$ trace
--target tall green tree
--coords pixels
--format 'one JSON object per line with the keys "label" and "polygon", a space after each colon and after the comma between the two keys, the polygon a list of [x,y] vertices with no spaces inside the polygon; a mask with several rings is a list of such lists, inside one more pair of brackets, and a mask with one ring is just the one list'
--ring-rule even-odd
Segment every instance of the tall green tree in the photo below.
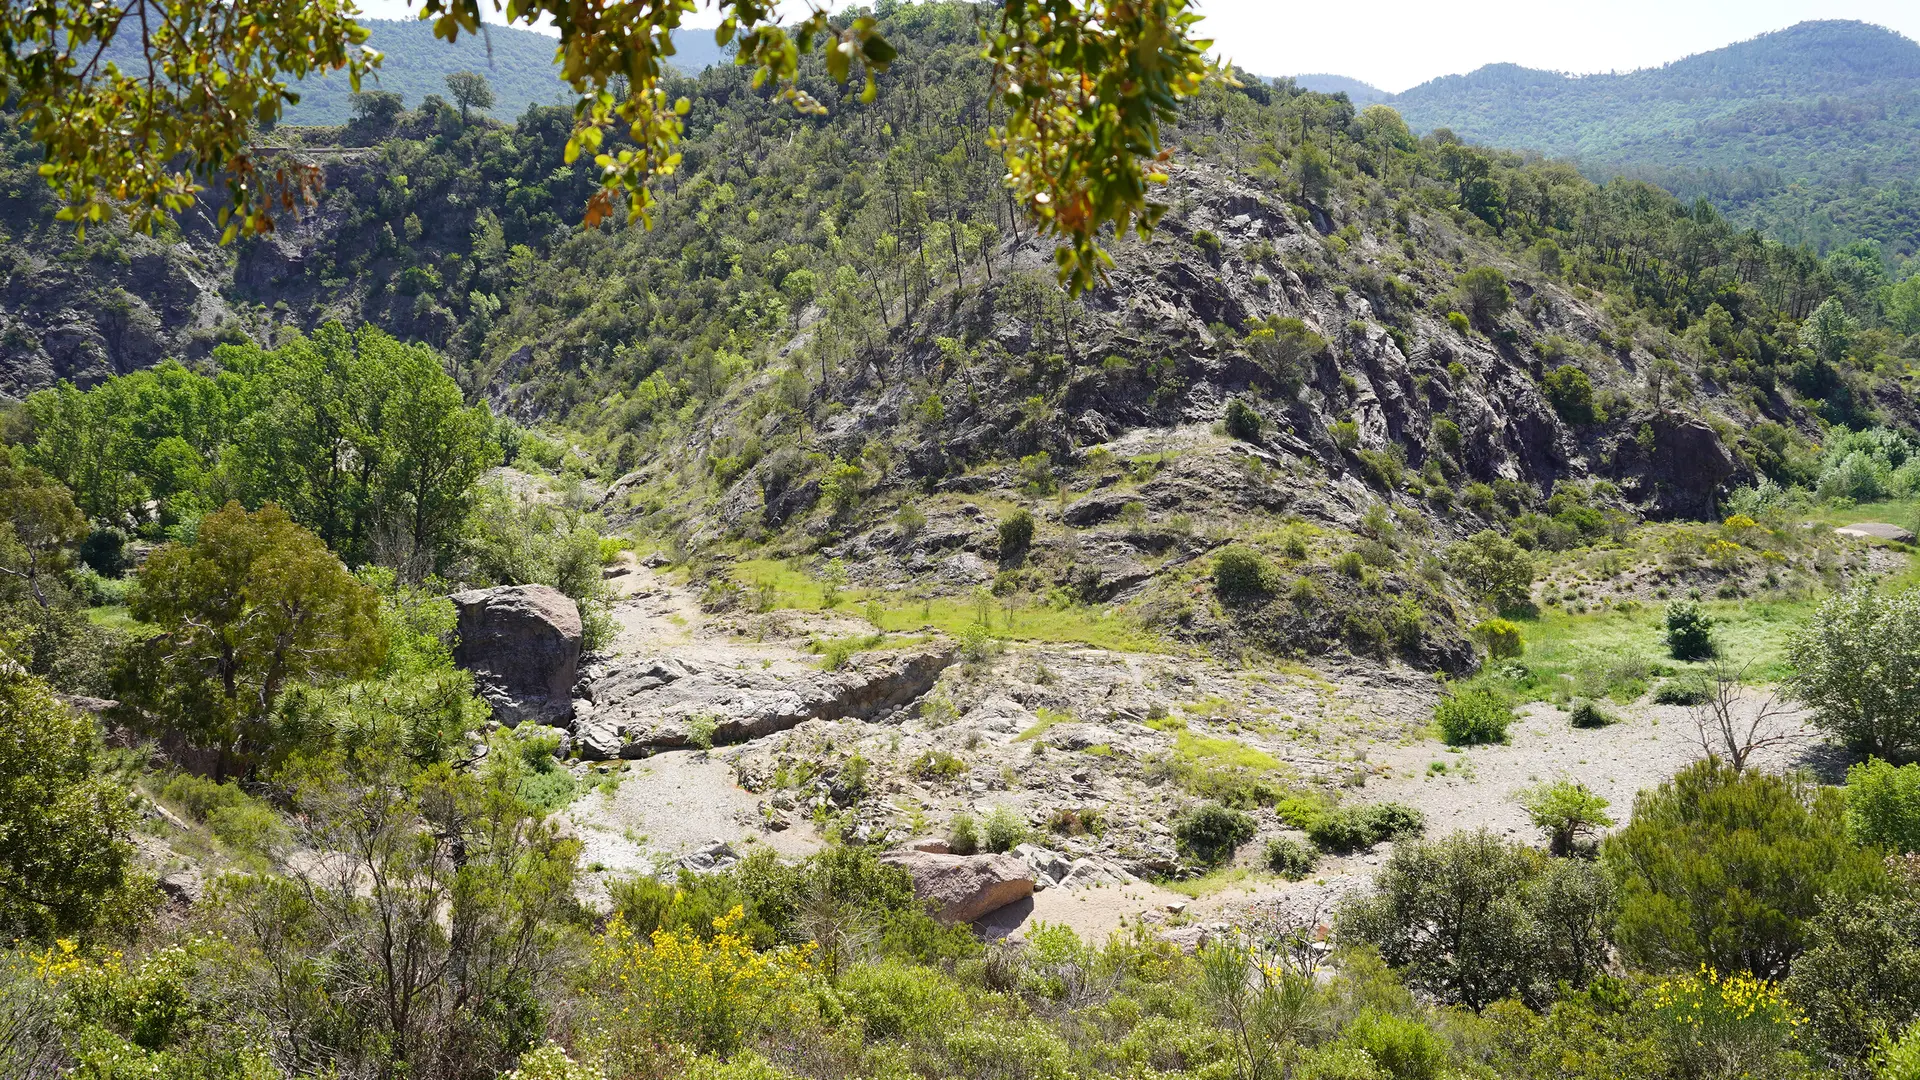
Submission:
{"label": "tall green tree", "polygon": [[1794,669],[1787,682],[1794,695],[1813,711],[1815,723],[1853,749],[1899,761],[1920,753],[1920,589],[1911,588],[1890,593],[1877,590],[1870,583],[1852,587],[1825,601],[1788,644]]}
{"label": "tall green tree", "polygon": [[0,938],[46,940],[58,935],[83,935],[92,932],[108,914],[129,904],[132,814],[128,792],[111,779],[100,759],[95,723],[56,699],[46,684],[28,674],[12,657],[0,652]]}
{"label": "tall green tree", "polygon": [[495,107],[495,97],[491,87],[485,76],[476,72],[463,70],[451,73],[446,77],[446,85],[456,104],[460,108],[462,125],[469,123],[469,109],[486,111]]}
{"label": "tall green tree", "polygon": [[1536,1005],[1551,999],[1562,980],[1579,987],[1604,970],[1612,899],[1608,883],[1583,861],[1546,858],[1541,852],[1482,831],[1458,833],[1438,842],[1401,844],[1377,879],[1375,894],[1341,909],[1335,929],[1344,940],[1375,946],[1388,963],[1404,970],[1408,984],[1451,1002],[1479,1009],[1514,995]]}
{"label": "tall green tree", "polygon": [[282,732],[277,707],[290,686],[363,676],[379,668],[386,650],[376,593],[353,577],[320,540],[272,503],[253,513],[234,503],[202,520],[194,543],[163,546],[142,567],[131,605],[134,615],[158,629],[130,655],[119,679],[124,704],[139,721],[173,731],[218,754],[217,772],[224,777],[279,749],[297,733]]}
{"label": "tall green tree", "polygon": [[1630,824],[1604,841],[1600,857],[1620,896],[1617,942],[1628,961],[1654,970],[1687,971],[1705,963],[1722,972],[1749,972],[1767,979],[1780,979],[1807,944],[1807,920],[1815,915],[1825,894],[1843,898],[1871,895],[1887,885],[1877,852],[1856,846],[1848,835],[1841,793],[1804,780],[1735,769],[1711,759],[1697,763],[1637,798]]}

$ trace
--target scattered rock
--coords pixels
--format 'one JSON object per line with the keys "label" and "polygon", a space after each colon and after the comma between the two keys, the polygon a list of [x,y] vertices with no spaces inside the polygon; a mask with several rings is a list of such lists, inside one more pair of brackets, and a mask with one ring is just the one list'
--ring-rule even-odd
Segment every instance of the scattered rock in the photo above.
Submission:
{"label": "scattered rock", "polygon": [[1904,543],[1912,543],[1916,537],[1911,531],[1893,524],[1877,522],[1863,522],[1835,528],[1835,534],[1852,537],[1883,540]]}
{"label": "scattered rock", "polygon": [[475,674],[476,689],[493,708],[495,718],[510,727],[527,720],[570,727],[573,716],[572,696],[584,632],[576,603],[558,590],[540,584],[465,591],[451,596],[458,610],[455,662]]}
{"label": "scattered rock", "polygon": [[952,646],[942,645],[928,650],[872,652],[855,655],[841,671],[830,673],[811,668],[757,669],[670,658],[592,664],[583,679],[595,726],[618,730],[624,756],[637,757],[656,749],[690,745],[696,721],[712,723],[711,737],[715,743],[733,743],[781,732],[813,719],[874,719],[925,694],[958,656]]}
{"label": "scattered rock", "polygon": [[160,878],[157,884],[170,903],[185,906],[189,906],[199,903],[205,893],[205,881],[203,876],[198,870],[187,869],[170,873]]}
{"label": "scattered rock", "polygon": [[881,856],[882,861],[905,869],[913,879],[916,897],[937,901],[936,917],[947,924],[971,922],[1007,905],[1031,896],[1036,886],[1029,865],[1013,855],[986,855],[964,856],[909,850],[891,851]]}
{"label": "scattered rock", "polygon": [[706,846],[681,858],[676,865],[680,868],[699,873],[708,873],[719,872],[729,869],[740,861],[740,857],[734,849],[724,841],[714,840]]}

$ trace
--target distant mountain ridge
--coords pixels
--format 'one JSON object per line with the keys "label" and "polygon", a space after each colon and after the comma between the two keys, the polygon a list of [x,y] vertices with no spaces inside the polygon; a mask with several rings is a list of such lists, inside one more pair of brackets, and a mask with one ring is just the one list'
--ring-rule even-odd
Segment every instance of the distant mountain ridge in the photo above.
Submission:
{"label": "distant mountain ridge", "polygon": [[[467,69],[486,75],[497,100],[489,115],[504,120],[519,116],[530,105],[568,104],[574,99],[571,90],[559,79],[555,62],[556,38],[520,28],[488,25],[483,36],[463,36],[453,45],[433,36],[431,23],[412,20],[361,20],[371,33],[367,45],[385,54],[377,75],[362,87],[401,93],[408,107],[417,107],[429,93],[447,97],[446,75]],[[350,119],[351,89],[345,77],[334,75],[304,80],[297,88],[302,100],[287,110],[283,122],[292,125],[338,125]],[[678,34],[672,65],[691,74],[732,56],[715,44],[711,30],[694,29]]]}
{"label": "distant mountain ridge", "polygon": [[1351,101],[1359,107],[1382,102],[1391,97],[1389,93],[1363,81],[1349,77],[1330,73],[1311,73],[1292,76],[1293,80],[1300,87],[1319,93],[1329,94],[1346,93]]}
{"label": "distant mountain ridge", "polygon": [[1419,131],[1444,127],[1471,141],[1608,163],[1691,168],[1770,167],[1799,176],[1833,176],[1859,165],[1863,147],[1879,172],[1906,172],[1920,162],[1920,45],[1893,31],[1858,21],[1811,21],[1657,67],[1625,73],[1576,76],[1506,64],[1487,65],[1469,74],[1440,77],[1385,100]]}

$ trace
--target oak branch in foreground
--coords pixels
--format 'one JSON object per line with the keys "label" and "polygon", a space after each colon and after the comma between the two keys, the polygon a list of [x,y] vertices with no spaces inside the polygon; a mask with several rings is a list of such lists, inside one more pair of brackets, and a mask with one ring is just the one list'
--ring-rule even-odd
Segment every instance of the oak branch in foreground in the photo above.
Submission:
{"label": "oak branch in foreground", "polygon": [[[143,231],[193,205],[206,183],[224,183],[223,240],[273,230],[276,216],[297,211],[319,182],[316,171],[285,156],[263,157],[252,140],[300,99],[292,84],[313,73],[344,71],[354,87],[381,62],[348,0],[29,0],[0,7],[0,98],[11,97],[47,156],[40,171],[67,204],[60,214],[80,229],[124,214]],[[1227,77],[1207,56],[1188,0],[1007,0],[982,9],[983,57],[990,63],[1008,117],[995,136],[1007,164],[1006,183],[1057,245],[1060,277],[1077,292],[1092,287],[1112,262],[1099,243],[1103,227],[1148,234],[1165,209],[1148,196],[1166,178],[1159,129],[1207,79]],[[601,188],[583,209],[583,223],[594,226],[624,206],[626,221],[649,224],[654,201],[648,184],[675,169],[687,102],[666,97],[662,62],[674,53],[670,37],[701,0],[487,0],[508,23],[557,27],[559,73],[578,96],[567,161],[588,155],[600,171]],[[836,81],[861,75],[867,100],[896,53],[870,14],[837,19],[816,8],[787,25],[772,0],[706,0],[723,16],[715,40],[738,45],[736,64],[754,69],[754,86],[775,85],[779,98],[806,113],[826,110],[796,84],[802,54],[817,54]],[[420,14],[447,41],[481,31],[482,0],[421,0]]]}

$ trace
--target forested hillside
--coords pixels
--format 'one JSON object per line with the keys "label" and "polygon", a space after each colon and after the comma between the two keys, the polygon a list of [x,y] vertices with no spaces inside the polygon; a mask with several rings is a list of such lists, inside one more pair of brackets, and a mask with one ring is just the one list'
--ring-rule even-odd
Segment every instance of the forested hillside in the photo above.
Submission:
{"label": "forested hillside", "polygon": [[1250,76],[1206,83],[1167,131],[1167,211],[1150,237],[1112,237],[1110,273],[1082,295],[1061,288],[1052,244],[1008,195],[979,23],[991,4],[886,4],[893,60],[871,101],[804,59],[805,112],[730,64],[670,79],[687,131],[648,228],[581,219],[598,180],[564,155],[572,109],[538,105],[466,115],[442,97],[359,97],[346,122],[272,133],[325,179],[312,206],[226,248],[208,207],[148,235],[60,222],[21,132],[0,130],[0,1077],[93,1080],[1913,1080],[1920,1057],[1920,764],[1920,567],[1920,265],[1868,243],[1816,253],[1638,178],[1595,183],[1574,163],[1413,130],[1395,109]]}
{"label": "forested hillside", "polygon": [[1471,141],[1575,159],[1593,176],[1604,177],[1622,171],[1663,184],[1686,198],[1705,193],[1724,209],[1787,240],[1824,246],[1860,238],[1875,239],[1903,257],[1920,248],[1920,211],[1910,182],[1920,159],[1920,45],[1898,34],[1860,22],[1814,21],[1648,70],[1574,77],[1502,63],[1431,81],[1388,99],[1418,131],[1444,127]]}
{"label": "forested hillside", "polygon": [[[452,45],[434,36],[431,23],[411,20],[365,20],[371,35],[364,45],[384,55],[376,77],[368,79],[362,89],[398,93],[408,107],[419,108],[430,95],[451,101],[445,76],[464,70],[486,75],[496,103],[486,111],[494,117],[511,120],[532,105],[568,105],[573,98],[570,89],[560,80],[555,62],[556,39],[518,27],[488,26],[484,34],[464,37]],[[352,88],[343,75],[303,79],[293,87],[302,100],[287,110],[282,124],[296,126],[343,125],[352,118]],[[694,30],[678,35],[674,66],[693,74],[716,62],[730,61],[730,54],[716,46],[710,30]]]}

